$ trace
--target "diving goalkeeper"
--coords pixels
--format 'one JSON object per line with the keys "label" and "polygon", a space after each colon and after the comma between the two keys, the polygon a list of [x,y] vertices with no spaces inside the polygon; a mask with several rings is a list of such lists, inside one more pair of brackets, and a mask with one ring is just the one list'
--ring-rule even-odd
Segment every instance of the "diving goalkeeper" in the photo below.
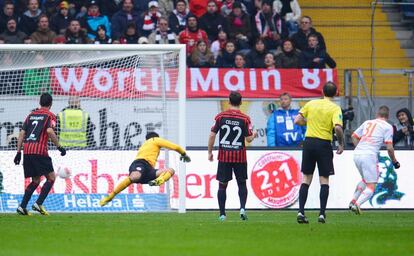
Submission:
{"label": "diving goalkeeper", "polygon": [[146,140],[139,149],[136,157],[129,168],[129,176],[120,182],[110,194],[101,200],[99,204],[103,206],[109,202],[118,194],[126,188],[132,183],[148,184],[151,186],[160,186],[171,178],[175,172],[173,168],[159,169],[160,170],[154,169],[161,148],[165,148],[176,151],[181,154],[180,160],[184,162],[190,162],[191,160],[183,148],[167,140],[160,138],[158,134],[154,132],[151,132],[146,135]]}

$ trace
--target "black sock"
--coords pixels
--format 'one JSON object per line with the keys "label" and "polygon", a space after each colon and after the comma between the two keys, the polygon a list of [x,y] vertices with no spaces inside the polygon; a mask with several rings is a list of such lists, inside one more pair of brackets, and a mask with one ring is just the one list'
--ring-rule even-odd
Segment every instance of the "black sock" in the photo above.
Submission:
{"label": "black sock", "polygon": [[304,208],[307,200],[309,185],[304,183],[302,183],[299,192],[299,212],[304,215]]}
{"label": "black sock", "polygon": [[320,215],[323,215],[325,218],[325,212],[328,198],[329,194],[329,185],[325,184],[322,184],[320,190]]}
{"label": "black sock", "polygon": [[217,196],[218,198],[218,202],[220,211],[220,215],[225,215],[225,208],[226,196],[226,192],[227,184],[225,184],[219,183],[219,187]]}
{"label": "black sock", "polygon": [[241,181],[243,182],[238,182],[238,186],[239,188],[238,192],[240,201],[240,209],[245,209],[245,207],[247,199],[248,192],[247,190],[246,181]]}
{"label": "black sock", "polygon": [[25,191],[22,201],[20,205],[22,208],[26,208],[29,201],[33,193],[36,189],[38,187],[39,183],[36,183],[32,181],[26,188]]}
{"label": "black sock", "polygon": [[43,185],[41,192],[36,202],[38,205],[42,205],[47,196],[51,189],[55,181],[47,180]]}

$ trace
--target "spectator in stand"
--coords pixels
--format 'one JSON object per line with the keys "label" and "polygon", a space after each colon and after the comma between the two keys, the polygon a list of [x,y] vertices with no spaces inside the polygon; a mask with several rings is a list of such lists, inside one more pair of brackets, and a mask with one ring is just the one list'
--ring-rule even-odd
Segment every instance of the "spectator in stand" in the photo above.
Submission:
{"label": "spectator in stand", "polygon": [[299,114],[299,110],[291,108],[291,103],[292,99],[289,93],[284,93],[279,97],[280,103],[280,107],[274,111],[269,117],[267,124],[267,145],[273,147],[297,146],[301,145],[305,137],[306,126],[300,126],[294,123],[295,117]]}
{"label": "spectator in stand", "polygon": [[266,68],[264,61],[265,57],[268,52],[265,46],[263,39],[259,38],[258,38],[255,43],[255,47],[251,50],[247,56],[247,66],[250,68]]}
{"label": "spectator in stand", "polygon": [[105,4],[101,4],[100,7],[101,12],[102,14],[107,16],[110,20],[114,14],[115,13],[122,8],[122,1],[120,0],[105,0]]}
{"label": "spectator in stand", "polygon": [[231,13],[227,17],[228,31],[228,35],[229,39],[236,41],[236,48],[240,50],[245,50],[251,48],[249,42],[252,37],[252,31],[250,19],[248,15],[242,10],[242,5],[238,2],[233,2],[233,9]]}
{"label": "spectator in stand", "polygon": [[327,54],[326,49],[323,49],[319,46],[318,37],[317,35],[309,35],[308,38],[308,48],[307,48],[301,52],[300,57],[300,64],[301,68],[308,68],[312,69],[314,68],[321,69],[326,68],[326,64],[327,65],[331,68],[335,68],[336,64],[334,60]]}
{"label": "spectator in stand", "polygon": [[52,44],[56,35],[49,27],[49,21],[48,17],[44,14],[41,14],[38,21],[38,28],[35,32],[31,34],[32,43],[35,44]]}
{"label": "spectator in stand", "polygon": [[41,7],[42,13],[46,14],[49,17],[51,17],[56,14],[58,7],[61,1],[59,0],[43,0],[41,3]]}
{"label": "spectator in stand", "polygon": [[124,35],[119,40],[121,44],[136,44],[138,43],[138,39],[141,37],[138,32],[134,23],[130,23],[129,25],[128,23],[127,29]]}
{"label": "spectator in stand", "polygon": [[410,149],[414,149],[414,131],[413,129],[414,125],[414,121],[411,113],[407,108],[403,108],[399,110],[398,110],[396,114],[398,121],[395,125],[394,131],[393,142],[396,147],[404,147]]}
{"label": "spectator in stand", "polygon": [[190,14],[186,1],[182,0],[177,0],[176,3],[175,8],[169,16],[168,19],[171,30],[177,35],[186,28],[187,22],[187,18]]}
{"label": "spectator in stand", "polygon": [[218,34],[218,39],[211,43],[211,50],[216,60],[220,52],[224,50],[226,42],[228,41],[227,33],[222,29],[221,29]]}
{"label": "spectator in stand", "polygon": [[123,0],[122,5],[122,9],[114,14],[111,21],[111,26],[112,36],[113,40],[119,40],[120,36],[125,34],[128,24],[132,23],[136,23],[138,19],[138,13],[133,10],[133,5],[132,0]]}
{"label": "spectator in stand", "polygon": [[74,19],[73,21],[72,19],[65,33],[66,44],[86,44],[90,43],[90,41],[87,36],[86,31],[82,29],[81,28],[79,20]]}
{"label": "spectator in stand", "polygon": [[2,33],[5,31],[6,31],[7,24],[10,18],[14,18],[14,19],[18,24],[19,20],[19,16],[15,13],[15,7],[13,2],[11,1],[6,1],[4,2],[3,11],[0,15],[0,33]]}
{"label": "spectator in stand", "polygon": [[89,39],[89,40],[93,40],[97,34],[97,30],[98,26],[102,25],[105,26],[106,33],[106,37],[111,37],[111,27],[109,19],[106,15],[102,15],[100,12],[100,9],[98,0],[89,0],[87,4],[88,11],[84,18],[83,17],[80,21],[82,27],[87,29],[87,35]]}
{"label": "spectator in stand", "polygon": [[103,25],[99,25],[97,28],[97,34],[94,39],[94,44],[112,44],[112,38],[108,37],[106,31],[106,27]]}
{"label": "spectator in stand", "polygon": [[245,56],[241,53],[237,53],[235,56],[235,68],[246,68],[246,63]]}
{"label": "spectator in stand", "polygon": [[256,13],[255,1],[260,1],[261,3],[261,0],[239,0],[239,2],[241,2],[246,8],[246,13],[248,13],[250,15],[255,15]]}
{"label": "spectator in stand", "polygon": [[301,16],[301,9],[297,0],[275,0],[273,3],[273,11],[281,16],[286,22],[288,28],[289,34],[289,36],[291,36],[297,32],[298,32],[298,26],[299,20]]}
{"label": "spectator in stand", "polygon": [[223,68],[234,68],[235,66],[235,60],[236,52],[235,43],[232,41],[227,41],[223,50],[222,50],[217,58],[216,65],[216,67]]}
{"label": "spectator in stand", "polygon": [[288,34],[288,30],[284,20],[283,20],[279,14],[273,14],[272,9],[272,0],[263,0],[261,10],[256,13],[255,18],[255,22],[256,26],[254,26],[253,33],[254,38],[262,38],[268,50],[272,50],[276,49],[280,46],[283,39],[287,38]]}
{"label": "spectator in stand", "polygon": [[282,46],[281,53],[277,54],[275,59],[276,63],[275,64],[276,68],[300,68],[300,52],[295,49],[291,40],[287,39],[283,41]]}
{"label": "spectator in stand", "polygon": [[150,2],[155,1],[153,0],[133,0],[134,11],[140,16],[145,12],[148,10],[148,6]]}
{"label": "spectator in stand", "polygon": [[[190,12],[194,14],[197,18],[201,18],[207,11],[207,8],[208,0],[190,0],[189,2],[189,6]],[[215,1],[219,9],[221,8],[222,2],[221,0],[217,0]]]}
{"label": "spectator in stand", "polygon": [[166,18],[162,17],[159,19],[158,28],[149,36],[148,40],[150,44],[178,44],[178,38],[176,34],[169,28],[168,20]]}
{"label": "spectator in stand", "polygon": [[150,1],[148,5],[148,10],[143,13],[141,18],[138,19],[138,26],[139,33],[143,36],[148,37],[151,33],[155,31],[158,25],[159,20],[161,16],[161,14],[158,10],[158,2],[156,1]]}
{"label": "spectator in stand", "polygon": [[300,28],[298,32],[294,34],[291,38],[294,44],[295,48],[301,51],[305,50],[308,46],[308,36],[312,34],[317,36],[319,44],[320,49],[326,49],[326,45],[323,37],[321,33],[317,32],[312,26],[312,19],[308,16],[303,16],[300,20]]}
{"label": "spectator in stand", "polygon": [[223,15],[217,12],[217,5],[215,1],[213,0],[209,0],[208,3],[207,8],[207,12],[201,17],[199,21],[200,27],[202,29],[207,33],[209,40],[209,42],[212,42],[217,39],[218,34],[220,30],[224,30],[227,31],[227,22]]}
{"label": "spectator in stand", "polygon": [[0,35],[1,39],[2,37],[4,41],[4,43],[9,44],[22,44],[27,36],[25,33],[18,30],[17,29],[17,22],[15,18],[13,17],[9,17],[11,18],[8,18],[6,30],[2,33]]}
{"label": "spectator in stand", "polygon": [[[159,8],[160,13],[161,11],[162,16],[167,17],[172,13],[175,8],[175,4],[179,1],[173,0],[158,0]],[[189,1],[185,0],[185,5],[188,6],[188,2]]]}
{"label": "spectator in stand", "polygon": [[39,5],[38,0],[28,0],[27,9],[23,14],[18,25],[19,29],[23,32],[28,35],[30,35],[37,30],[38,26],[38,22],[41,14],[42,13],[40,9],[39,10]]}
{"label": "spectator in stand", "polygon": [[69,6],[68,2],[64,1],[62,1],[59,6],[59,11],[54,15],[51,18],[50,26],[53,31],[58,35],[62,35],[66,32],[66,28],[68,27],[70,22],[73,18],[69,13]]}
{"label": "spectator in stand", "polygon": [[191,14],[187,16],[187,24],[186,29],[179,33],[179,42],[182,44],[186,44],[187,51],[187,55],[190,55],[195,47],[195,46],[198,41],[204,41],[208,46],[208,38],[206,32],[201,29],[199,29],[198,24],[197,17]]}
{"label": "spectator in stand", "polygon": [[188,66],[190,67],[207,68],[214,67],[214,56],[210,51],[208,47],[206,42],[202,40],[198,41],[197,40],[196,46],[192,52],[188,59]]}
{"label": "spectator in stand", "polygon": [[[234,7],[233,4],[237,1],[233,0],[224,0],[221,9],[221,14],[225,17],[227,17],[232,12]],[[246,7],[241,3],[239,2],[236,3],[238,3],[240,4],[240,6],[243,11],[243,12],[247,13]]]}
{"label": "spectator in stand", "polygon": [[274,54],[269,52],[265,56],[264,62],[265,64],[265,68],[268,69],[273,69],[277,68],[275,66],[275,58]]}

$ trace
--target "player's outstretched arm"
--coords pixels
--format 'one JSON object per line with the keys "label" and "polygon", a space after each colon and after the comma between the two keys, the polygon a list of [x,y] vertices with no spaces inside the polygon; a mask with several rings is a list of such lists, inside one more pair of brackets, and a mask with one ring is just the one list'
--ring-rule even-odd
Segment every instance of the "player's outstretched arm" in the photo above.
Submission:
{"label": "player's outstretched arm", "polygon": [[397,160],[395,156],[395,153],[392,143],[387,143],[386,146],[388,153],[389,157],[390,157],[395,168],[396,169],[400,168],[400,164]]}
{"label": "player's outstretched arm", "polygon": [[358,144],[360,140],[360,138],[359,138],[354,135],[351,136],[351,137],[353,145],[356,147]]}
{"label": "player's outstretched arm", "polygon": [[66,154],[66,150],[62,147],[61,146],[59,142],[56,134],[52,128],[48,128],[47,131],[47,133],[52,142],[57,148],[60,152],[62,157],[63,156]]}
{"label": "player's outstretched arm", "polygon": [[212,132],[211,132],[209,136],[208,143],[208,159],[209,161],[213,161],[214,159],[213,154],[212,152],[216,136],[216,133]]}

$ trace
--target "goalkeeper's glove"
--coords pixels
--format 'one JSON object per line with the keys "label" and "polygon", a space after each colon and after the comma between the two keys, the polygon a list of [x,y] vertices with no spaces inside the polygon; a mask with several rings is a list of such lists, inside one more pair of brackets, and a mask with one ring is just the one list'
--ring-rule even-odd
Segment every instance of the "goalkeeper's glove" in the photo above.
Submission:
{"label": "goalkeeper's glove", "polygon": [[21,152],[17,152],[15,157],[14,160],[15,165],[19,165],[21,160]]}
{"label": "goalkeeper's glove", "polygon": [[190,162],[191,160],[189,156],[185,153],[180,156],[180,160],[184,162]]}
{"label": "goalkeeper's glove", "polygon": [[66,149],[60,146],[61,147],[57,147],[58,151],[59,150],[61,154],[61,156],[65,156],[66,154]]}
{"label": "goalkeeper's glove", "polygon": [[400,167],[400,163],[398,161],[394,161],[396,162],[393,162],[393,165],[395,169],[399,169]]}

